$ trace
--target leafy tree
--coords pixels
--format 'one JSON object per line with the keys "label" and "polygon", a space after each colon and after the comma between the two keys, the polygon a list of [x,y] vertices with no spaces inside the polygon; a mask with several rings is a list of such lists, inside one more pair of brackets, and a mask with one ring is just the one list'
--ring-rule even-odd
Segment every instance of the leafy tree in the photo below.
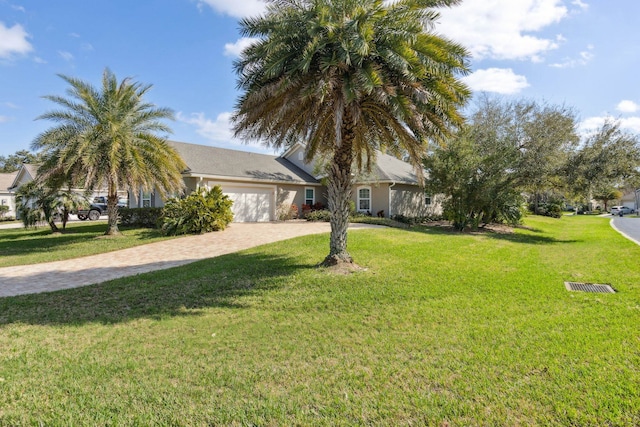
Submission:
{"label": "leafy tree", "polygon": [[178,198],[169,199],[163,209],[162,229],[164,233],[173,235],[184,234],[199,234],[213,231],[224,230],[233,219],[233,214],[231,210],[232,202],[229,197],[223,194],[220,186],[216,186],[208,190],[201,188],[182,199]]}
{"label": "leafy tree", "polygon": [[17,171],[23,163],[36,164],[40,162],[40,156],[38,153],[34,154],[27,150],[20,150],[15,153],[8,156],[0,156],[0,173],[9,173]]}
{"label": "leafy tree", "polygon": [[241,20],[241,33],[259,40],[244,50],[235,66],[242,92],[234,119],[236,136],[263,141],[268,147],[283,148],[299,141],[306,142],[306,160],[311,161],[315,156],[329,158],[327,172],[328,203],[331,214],[330,252],[322,264],[352,263],[352,258],[347,251],[347,231],[353,170],[368,170],[375,161],[376,150],[383,149],[393,154],[403,151],[418,170],[429,141],[441,142],[450,134],[450,130],[464,121],[458,111],[471,93],[458,77],[468,71],[466,61],[468,54],[463,47],[430,31],[439,15],[433,8],[455,5],[459,0],[400,0],[389,3],[382,0],[268,0],[267,12],[263,16]]}
{"label": "leafy tree", "polygon": [[493,222],[504,222],[517,225],[521,218],[522,197],[515,184],[517,177],[510,168],[517,159],[517,151],[513,146],[500,144],[495,139],[485,139],[474,133],[474,129],[471,125],[445,146],[436,148],[423,162],[427,173],[426,188],[428,192],[444,194],[446,198],[443,204],[443,216],[452,221],[455,228],[462,230],[469,226],[475,230],[481,225]]}
{"label": "leafy tree", "polygon": [[560,190],[563,167],[569,154],[575,147],[578,141],[575,113],[572,109],[565,106],[543,104],[528,100],[521,100],[505,102],[499,99],[485,96],[480,98],[475,111],[471,117],[475,136],[483,146],[498,144],[511,151],[514,161],[509,166],[517,178],[514,183],[519,189],[532,195],[534,210],[537,214],[541,195]]}
{"label": "leafy tree", "polygon": [[105,69],[100,90],[81,80],[61,75],[59,76],[71,86],[67,91],[68,98],[57,96],[45,96],[63,109],[48,112],[37,118],[54,121],[56,125],[39,135],[32,144],[32,148],[43,151],[43,163],[39,170],[45,180],[54,177],[65,177],[74,186],[90,189],[107,187],[107,202],[108,224],[106,235],[118,234],[118,190],[142,188],[147,191],[156,190],[162,195],[177,192],[183,188],[181,173],[185,167],[184,162],[176,151],[162,138],[155,134],[159,132],[169,133],[171,129],[161,121],[174,118],[170,109],[156,107],[144,101],[144,97],[152,86],[133,82],[126,78],[119,83],[111,70]]}
{"label": "leafy tree", "polygon": [[565,165],[566,185],[570,193],[577,195],[587,203],[595,197],[599,190],[609,188],[623,188],[631,183],[637,183],[640,176],[640,146],[637,136],[627,133],[622,130],[618,121],[606,121],[602,126],[589,136],[586,139],[580,148],[572,153]]}
{"label": "leafy tree", "polygon": [[602,202],[604,211],[608,211],[608,205],[610,201],[619,199],[623,197],[623,192],[613,187],[603,187],[597,188],[594,192],[593,197],[594,199]]}

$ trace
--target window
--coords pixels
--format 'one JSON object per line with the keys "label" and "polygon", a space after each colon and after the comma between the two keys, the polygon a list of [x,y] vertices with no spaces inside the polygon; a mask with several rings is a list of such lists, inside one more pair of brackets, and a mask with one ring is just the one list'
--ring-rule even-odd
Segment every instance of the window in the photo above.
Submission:
{"label": "window", "polygon": [[371,212],[371,189],[368,187],[362,187],[358,189],[357,198],[357,210],[361,212]]}
{"label": "window", "polygon": [[150,192],[142,192],[142,198],[141,196],[142,202],[142,207],[151,207],[151,201],[152,193]]}
{"label": "window", "polygon": [[315,189],[313,188],[305,188],[305,200],[304,204],[311,206],[315,205]]}
{"label": "window", "polygon": [[426,206],[430,206],[432,202],[431,196],[429,194],[425,194],[425,204]]}
{"label": "window", "polygon": [[4,206],[5,205],[7,204],[7,200],[6,199],[2,199],[0,204]]}

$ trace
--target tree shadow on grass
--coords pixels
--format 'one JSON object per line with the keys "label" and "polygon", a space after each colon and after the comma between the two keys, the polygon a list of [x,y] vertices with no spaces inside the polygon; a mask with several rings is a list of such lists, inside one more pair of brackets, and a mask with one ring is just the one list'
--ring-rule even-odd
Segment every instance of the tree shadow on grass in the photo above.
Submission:
{"label": "tree shadow on grass", "polygon": [[547,244],[570,243],[575,243],[579,240],[561,240],[542,234],[543,230],[522,227],[518,227],[526,232],[498,232],[488,229],[481,229],[474,231],[467,230],[463,231],[456,230],[452,227],[447,227],[420,225],[402,229],[407,231],[414,232],[452,237],[458,236],[462,237],[467,236],[485,236],[492,239],[509,241],[514,243],[529,244]]}
{"label": "tree shadow on grass", "polygon": [[[20,229],[14,229],[4,230],[0,235],[0,254],[4,255],[17,256],[36,254],[59,250],[72,245],[84,242],[90,242],[98,238],[103,238],[106,228],[105,224],[84,224],[70,227],[60,233],[53,234],[49,228],[39,227],[41,228],[28,230]],[[146,241],[160,236],[159,230],[149,229],[142,229],[136,233],[136,239],[141,241],[141,245]],[[119,227],[124,233],[135,229],[132,227]]]}
{"label": "tree shadow on grass", "polygon": [[258,254],[240,254],[236,253],[191,263],[187,265],[83,287],[46,293],[0,298],[0,326],[15,323],[42,325],[80,325],[91,322],[110,324],[130,321],[139,318],[161,318],[167,316],[183,316],[198,315],[198,310],[213,307],[236,309],[246,308],[243,298],[276,288],[282,283],[281,278],[289,276],[302,269],[312,269],[314,265],[300,265],[289,257]]}

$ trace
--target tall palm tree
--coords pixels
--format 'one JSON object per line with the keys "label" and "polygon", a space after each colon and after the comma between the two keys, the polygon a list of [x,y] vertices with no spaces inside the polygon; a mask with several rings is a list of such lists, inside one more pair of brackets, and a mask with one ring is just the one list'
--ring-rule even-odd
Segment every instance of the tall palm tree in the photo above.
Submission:
{"label": "tall palm tree", "polygon": [[57,176],[69,177],[71,185],[92,189],[102,187],[107,187],[108,235],[118,234],[118,191],[143,189],[149,191],[156,189],[163,195],[181,190],[183,186],[181,174],[186,165],[179,155],[157,132],[170,133],[170,128],[161,121],[174,118],[172,111],[166,108],[158,108],[142,99],[152,86],[133,82],[127,77],[119,83],[111,70],[105,69],[102,79],[102,89],[98,90],[89,84],[76,78],[60,75],[70,86],[67,92],[68,98],[57,96],[44,97],[63,108],[48,112],[37,118],[54,121],[56,125],[37,136],[32,145],[34,150],[43,150],[44,161],[39,170],[45,179]]}
{"label": "tall palm tree", "polygon": [[258,40],[244,50],[235,66],[242,94],[238,101],[234,119],[236,136],[264,141],[267,146],[280,149],[298,141],[306,142],[306,161],[320,155],[328,158],[328,202],[331,213],[330,251],[323,264],[328,265],[353,261],[347,250],[347,231],[353,167],[367,170],[375,160],[376,150],[385,150],[394,154],[405,153],[420,174],[420,161],[430,141],[439,142],[445,139],[452,129],[464,121],[458,111],[471,93],[458,77],[468,72],[465,48],[433,33],[433,25],[439,15],[433,8],[454,5],[460,0],[397,0],[391,3],[380,0],[269,0],[265,15],[240,21],[243,34]]}

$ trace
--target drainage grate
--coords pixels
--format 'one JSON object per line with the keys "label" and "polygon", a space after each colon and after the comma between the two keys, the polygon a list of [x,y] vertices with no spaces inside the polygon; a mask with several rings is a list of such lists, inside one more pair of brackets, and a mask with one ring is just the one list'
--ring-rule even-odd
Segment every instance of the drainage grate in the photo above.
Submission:
{"label": "drainage grate", "polygon": [[610,285],[602,284],[583,283],[577,282],[564,282],[565,286],[568,291],[577,291],[597,293],[615,293],[615,291]]}

